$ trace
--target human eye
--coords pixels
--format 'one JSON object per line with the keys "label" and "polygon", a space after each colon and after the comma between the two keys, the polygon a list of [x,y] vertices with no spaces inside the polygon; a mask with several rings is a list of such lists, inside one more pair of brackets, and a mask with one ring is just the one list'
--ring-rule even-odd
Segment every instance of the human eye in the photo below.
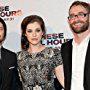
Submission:
{"label": "human eye", "polygon": [[40,32],[42,30],[40,29],[36,29],[36,32]]}
{"label": "human eye", "polygon": [[25,30],[30,33],[33,31],[30,29]]}
{"label": "human eye", "polygon": [[80,17],[86,17],[88,14],[89,13],[81,12],[77,15]]}
{"label": "human eye", "polygon": [[72,19],[76,16],[74,14],[70,14],[68,18],[71,19]]}
{"label": "human eye", "polygon": [[1,32],[3,29],[1,26],[0,28]]}
{"label": "human eye", "polygon": [[84,13],[79,13],[78,16],[84,17]]}

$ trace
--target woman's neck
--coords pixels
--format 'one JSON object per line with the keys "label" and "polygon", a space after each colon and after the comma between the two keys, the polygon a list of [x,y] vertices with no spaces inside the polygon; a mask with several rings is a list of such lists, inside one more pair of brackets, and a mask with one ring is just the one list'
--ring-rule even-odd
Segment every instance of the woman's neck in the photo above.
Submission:
{"label": "woman's neck", "polygon": [[44,48],[45,50],[45,46],[41,44],[37,45],[30,45],[29,50],[28,48],[28,52],[33,53],[39,52],[43,50]]}

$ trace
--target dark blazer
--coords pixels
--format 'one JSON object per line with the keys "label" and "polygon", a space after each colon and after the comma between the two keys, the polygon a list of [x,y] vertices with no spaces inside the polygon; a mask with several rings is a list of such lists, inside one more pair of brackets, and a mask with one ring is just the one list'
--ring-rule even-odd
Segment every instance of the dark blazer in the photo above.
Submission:
{"label": "dark blazer", "polygon": [[62,86],[59,82],[57,78],[54,78],[54,84],[55,90],[62,90],[63,87]]}
{"label": "dark blazer", "polygon": [[17,61],[16,54],[2,47],[1,48],[1,53],[0,68],[0,90],[22,90],[22,87],[21,82],[20,82],[18,73],[17,68]]}
{"label": "dark blazer", "polygon": [[[63,60],[64,68],[65,82],[65,90],[71,90],[70,87],[71,87],[71,83],[72,69],[72,40],[71,40],[67,42],[63,44],[62,43],[61,49],[61,53]],[[85,61],[84,70],[84,75],[83,82],[84,90],[90,90],[90,42],[89,40],[88,48],[87,49]]]}

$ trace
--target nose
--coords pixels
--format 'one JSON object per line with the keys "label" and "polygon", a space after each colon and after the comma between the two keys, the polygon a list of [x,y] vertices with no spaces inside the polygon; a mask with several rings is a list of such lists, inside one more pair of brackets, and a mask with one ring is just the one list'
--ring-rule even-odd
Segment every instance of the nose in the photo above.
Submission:
{"label": "nose", "polygon": [[80,20],[78,16],[76,15],[74,19],[74,21],[76,21]]}
{"label": "nose", "polygon": [[77,18],[80,16],[76,15],[73,17]]}
{"label": "nose", "polygon": [[33,32],[33,37],[37,36],[36,35],[36,32]]}

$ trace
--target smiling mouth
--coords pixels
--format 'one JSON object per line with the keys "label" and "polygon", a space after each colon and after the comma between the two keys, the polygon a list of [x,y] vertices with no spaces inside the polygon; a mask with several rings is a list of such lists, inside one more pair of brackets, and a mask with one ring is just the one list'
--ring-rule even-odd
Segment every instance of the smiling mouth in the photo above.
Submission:
{"label": "smiling mouth", "polygon": [[81,23],[77,23],[74,25],[81,25]]}
{"label": "smiling mouth", "polygon": [[72,24],[75,26],[82,26],[82,23],[74,23],[76,24]]}

